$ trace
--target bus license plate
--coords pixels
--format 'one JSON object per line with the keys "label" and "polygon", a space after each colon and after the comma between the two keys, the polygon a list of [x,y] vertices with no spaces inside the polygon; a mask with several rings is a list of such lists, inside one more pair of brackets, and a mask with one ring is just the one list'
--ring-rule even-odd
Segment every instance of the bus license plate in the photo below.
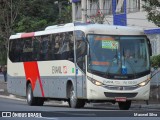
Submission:
{"label": "bus license plate", "polygon": [[117,97],[116,96],[115,101],[120,102],[126,102],[126,97]]}

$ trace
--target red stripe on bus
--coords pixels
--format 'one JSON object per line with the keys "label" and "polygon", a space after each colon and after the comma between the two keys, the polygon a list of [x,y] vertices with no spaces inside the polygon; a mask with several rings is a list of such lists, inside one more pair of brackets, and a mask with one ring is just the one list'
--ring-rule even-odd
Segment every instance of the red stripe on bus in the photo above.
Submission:
{"label": "red stripe on bus", "polygon": [[[44,92],[42,82],[39,71],[38,65],[38,63],[36,67],[37,67],[38,74],[38,78],[39,82],[42,95],[43,98],[44,96]],[[37,62],[36,61],[36,63],[37,63]]]}
{"label": "red stripe on bus", "polygon": [[26,80],[30,80],[31,81],[31,85],[33,90],[34,91],[37,79],[39,82],[42,95],[43,98],[44,96],[44,92],[42,82],[40,76],[37,62],[24,62],[24,71],[25,69]]}
{"label": "red stripe on bus", "polygon": [[25,33],[21,34],[21,38],[33,37],[35,34],[36,33],[32,32],[30,33]]}

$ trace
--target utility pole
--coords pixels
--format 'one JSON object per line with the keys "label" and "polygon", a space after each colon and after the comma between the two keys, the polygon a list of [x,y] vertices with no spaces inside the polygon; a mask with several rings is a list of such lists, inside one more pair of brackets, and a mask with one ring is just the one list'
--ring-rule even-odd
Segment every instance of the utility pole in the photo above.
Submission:
{"label": "utility pole", "polygon": [[75,3],[72,2],[72,22],[74,22],[76,18],[75,15],[76,12],[74,11],[76,11],[75,6],[76,6]]}
{"label": "utility pole", "polygon": [[86,5],[87,1],[85,0],[81,0],[82,10],[82,22],[86,23],[87,21],[87,15],[86,17],[87,13],[87,3]]}

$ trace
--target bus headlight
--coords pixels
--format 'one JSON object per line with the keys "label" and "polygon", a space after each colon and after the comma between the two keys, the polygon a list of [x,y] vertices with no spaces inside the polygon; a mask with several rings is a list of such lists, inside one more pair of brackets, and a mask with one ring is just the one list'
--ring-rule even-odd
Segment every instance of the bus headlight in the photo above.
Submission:
{"label": "bus headlight", "polygon": [[105,85],[103,83],[94,79],[87,76],[88,80],[89,80],[94,84],[98,86],[100,86]]}
{"label": "bus headlight", "polygon": [[140,87],[147,85],[150,80],[150,78],[138,84]]}

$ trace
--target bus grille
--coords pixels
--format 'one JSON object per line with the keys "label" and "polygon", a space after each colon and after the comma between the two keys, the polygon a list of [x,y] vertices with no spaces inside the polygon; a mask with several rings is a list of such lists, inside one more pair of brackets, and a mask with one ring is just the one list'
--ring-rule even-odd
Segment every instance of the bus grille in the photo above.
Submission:
{"label": "bus grille", "polygon": [[138,93],[114,93],[108,92],[104,92],[105,96],[108,97],[114,98],[117,97],[122,97],[131,98],[135,97]]}
{"label": "bus grille", "polygon": [[103,86],[106,88],[110,90],[134,90],[138,88],[138,86]]}

